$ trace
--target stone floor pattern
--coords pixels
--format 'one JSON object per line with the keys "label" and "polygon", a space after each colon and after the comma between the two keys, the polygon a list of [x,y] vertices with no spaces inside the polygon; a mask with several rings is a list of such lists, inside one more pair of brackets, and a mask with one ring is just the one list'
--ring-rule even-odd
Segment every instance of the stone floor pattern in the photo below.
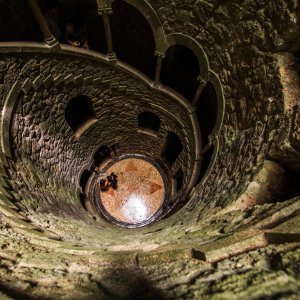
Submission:
{"label": "stone floor pattern", "polygon": [[142,159],[133,158],[129,158],[118,161],[107,170],[106,175],[110,175],[113,171],[118,177],[118,188],[114,190],[111,186],[107,191],[100,191],[100,198],[104,207],[109,214],[117,220],[129,224],[137,224],[146,221],[154,215],[159,209],[163,203],[165,191],[163,180],[158,170],[150,163]]}

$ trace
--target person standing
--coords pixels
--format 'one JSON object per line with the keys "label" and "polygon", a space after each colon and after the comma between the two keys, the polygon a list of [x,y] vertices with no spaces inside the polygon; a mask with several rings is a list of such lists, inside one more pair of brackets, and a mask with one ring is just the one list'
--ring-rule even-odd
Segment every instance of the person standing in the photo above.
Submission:
{"label": "person standing", "polygon": [[77,14],[67,23],[65,31],[65,38],[66,42],[73,46],[82,48],[89,49],[87,37],[87,32],[86,27],[83,21],[83,17],[79,14]]}
{"label": "person standing", "polygon": [[113,171],[110,176],[111,178],[111,186],[115,189],[117,189],[118,185],[118,182],[117,177],[118,177]]}

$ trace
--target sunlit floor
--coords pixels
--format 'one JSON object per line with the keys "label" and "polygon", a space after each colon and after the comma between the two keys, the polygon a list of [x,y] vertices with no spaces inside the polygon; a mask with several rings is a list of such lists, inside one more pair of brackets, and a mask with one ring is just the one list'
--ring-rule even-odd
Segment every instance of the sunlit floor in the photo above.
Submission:
{"label": "sunlit floor", "polygon": [[100,198],[105,209],[112,217],[118,221],[130,224],[137,224],[148,220],[159,210],[163,203],[164,199],[165,189],[162,177],[161,175],[154,165],[142,159],[134,158],[127,158],[117,162],[107,169],[106,175],[110,175],[113,171],[118,177],[118,185],[117,189],[111,187],[106,191],[100,191]]}

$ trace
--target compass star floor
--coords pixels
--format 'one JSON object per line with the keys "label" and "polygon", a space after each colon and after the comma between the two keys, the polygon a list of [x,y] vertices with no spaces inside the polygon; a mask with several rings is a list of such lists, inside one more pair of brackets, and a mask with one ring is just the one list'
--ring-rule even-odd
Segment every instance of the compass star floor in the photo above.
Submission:
{"label": "compass star floor", "polygon": [[147,161],[136,158],[127,158],[117,162],[107,169],[106,176],[113,172],[118,176],[118,188],[114,190],[111,186],[107,191],[100,191],[100,198],[104,207],[109,214],[118,221],[130,224],[137,224],[148,220],[156,213],[163,204],[165,192],[165,188],[162,176],[156,167]]}

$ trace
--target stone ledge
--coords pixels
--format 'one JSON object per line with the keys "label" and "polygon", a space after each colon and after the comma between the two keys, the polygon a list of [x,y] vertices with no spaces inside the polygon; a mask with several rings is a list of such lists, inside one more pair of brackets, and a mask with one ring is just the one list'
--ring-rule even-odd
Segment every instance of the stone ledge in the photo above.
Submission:
{"label": "stone ledge", "polygon": [[[300,233],[293,234],[287,233],[267,232],[263,232],[259,234],[236,243],[230,244],[214,250],[203,251],[205,257],[205,261],[212,263],[217,262],[226,258],[244,253],[250,251],[265,247],[272,244],[295,243],[300,243]],[[201,253],[201,247],[200,250]]]}

